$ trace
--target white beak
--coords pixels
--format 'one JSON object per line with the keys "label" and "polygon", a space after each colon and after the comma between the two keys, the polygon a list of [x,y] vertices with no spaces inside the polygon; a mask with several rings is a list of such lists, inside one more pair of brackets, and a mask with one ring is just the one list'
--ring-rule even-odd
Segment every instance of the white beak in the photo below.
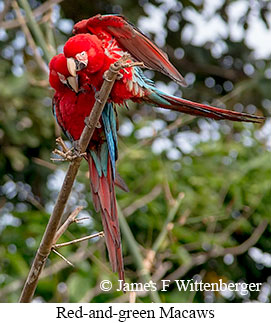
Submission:
{"label": "white beak", "polygon": [[77,77],[70,76],[66,78],[68,79],[67,80],[69,84],[76,93],[78,93],[78,89],[79,90]]}
{"label": "white beak", "polygon": [[67,58],[67,67],[70,74],[74,77],[76,77],[76,64],[74,59],[72,58]]}

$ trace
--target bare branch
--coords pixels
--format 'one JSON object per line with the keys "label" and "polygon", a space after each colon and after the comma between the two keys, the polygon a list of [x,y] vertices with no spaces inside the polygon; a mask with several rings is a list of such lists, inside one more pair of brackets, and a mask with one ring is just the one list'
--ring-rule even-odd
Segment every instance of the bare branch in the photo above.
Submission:
{"label": "bare branch", "polygon": [[161,245],[166,237],[169,230],[173,227],[168,225],[173,221],[173,220],[180,206],[181,202],[184,197],[184,193],[180,193],[174,204],[174,206],[170,209],[167,217],[164,223],[163,227],[158,236],[153,244],[152,249],[154,252],[155,253],[158,251]]}
{"label": "bare branch", "polygon": [[45,160],[35,157],[33,157],[32,160],[34,163],[40,166],[46,167],[47,168],[53,170],[53,171],[57,169],[57,166]]}
{"label": "bare branch", "polygon": [[123,214],[126,218],[127,217],[135,212],[135,211],[144,206],[152,201],[161,193],[162,189],[160,185],[156,185],[151,192],[143,196],[142,198],[138,199],[123,210]]}
{"label": "bare branch", "polygon": [[66,231],[70,224],[71,224],[76,221],[75,220],[75,219],[83,208],[82,206],[79,206],[72,212],[66,220],[57,231],[53,241],[53,244],[54,246],[62,234]]}
{"label": "bare branch", "polygon": [[[96,262],[102,270],[107,272],[110,273],[110,269],[106,267],[104,263],[100,262],[98,263],[97,258],[93,256],[93,254],[97,248],[96,245],[91,245],[86,251],[83,247],[79,247],[70,257],[69,256],[70,262],[75,263],[81,262],[89,258],[94,262]],[[42,272],[40,276],[40,279],[47,278],[45,277],[51,276],[66,268],[71,265],[69,265],[61,260],[60,260],[53,263],[49,266],[45,268]],[[4,301],[6,296],[7,295],[15,292],[19,289],[21,289],[24,283],[23,279],[19,279],[14,281],[0,289],[0,301]]]}
{"label": "bare branch", "polygon": [[75,266],[67,259],[61,254],[53,248],[52,247],[52,251],[65,261],[66,263],[73,267]]}
{"label": "bare branch", "polygon": [[94,238],[99,237],[104,237],[104,232],[102,231],[91,235],[80,238],[70,241],[63,243],[53,245],[54,250],[55,249],[59,248],[73,244],[77,243]]}
{"label": "bare branch", "polygon": [[256,244],[260,237],[262,235],[266,228],[268,224],[268,222],[267,220],[263,220],[256,228],[253,232],[251,236],[245,241],[241,244],[235,247],[225,248],[222,253],[222,255],[230,254],[234,255],[238,255],[243,253],[245,252],[251,247]]}

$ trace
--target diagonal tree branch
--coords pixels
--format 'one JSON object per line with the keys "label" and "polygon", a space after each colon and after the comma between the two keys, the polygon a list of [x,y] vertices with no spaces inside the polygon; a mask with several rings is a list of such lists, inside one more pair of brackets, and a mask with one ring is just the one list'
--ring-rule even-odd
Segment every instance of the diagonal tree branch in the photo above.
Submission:
{"label": "diagonal tree branch", "polygon": [[[61,189],[59,194],[52,214],[47,225],[46,229],[30,270],[19,301],[22,302],[30,302],[34,294],[41,273],[52,248],[57,230],[59,226],[63,212],[67,202],[81,162],[82,157],[78,157],[70,163]],[[129,57],[125,54],[120,60],[111,65],[106,74],[103,84],[99,93],[99,98],[95,103],[89,116],[86,120],[86,124],[80,138],[78,146],[79,153],[84,153],[94,132],[96,126],[112,88],[120,70],[127,65],[126,62]]]}

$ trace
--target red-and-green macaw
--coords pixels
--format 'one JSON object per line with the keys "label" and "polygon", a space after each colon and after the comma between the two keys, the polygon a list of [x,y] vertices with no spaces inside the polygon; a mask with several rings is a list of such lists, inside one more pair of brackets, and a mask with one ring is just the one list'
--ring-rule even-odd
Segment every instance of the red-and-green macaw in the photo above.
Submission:
{"label": "red-and-green macaw", "polygon": [[[135,27],[128,22],[124,17],[116,15],[98,15],[87,20],[83,20],[74,26],[75,35],[68,40],[64,47],[64,55],[60,54],[53,58],[50,64],[50,83],[56,92],[54,98],[54,114],[59,124],[70,140],[78,140],[83,130],[85,117],[89,115],[101,86],[103,82],[104,73],[108,70],[111,64],[115,62],[127,52],[131,55],[131,61],[138,61],[143,62],[145,67],[162,72],[180,85],[186,85],[182,76],[168,60],[167,55],[163,52]],[[260,122],[264,119],[259,116],[251,115],[214,107],[186,100],[175,96],[169,95],[157,89],[153,81],[149,80],[138,66],[131,66],[120,71],[122,76],[114,85],[100,120],[101,127],[96,129],[89,145],[86,158],[89,164],[89,169],[93,202],[96,210],[101,212],[107,248],[113,271],[118,271],[120,281],[124,280],[124,276],[120,234],[117,212],[114,185],[127,189],[116,172],[117,148],[117,124],[114,103],[126,105],[127,101],[146,102],[156,106],[193,115],[208,117],[215,119],[227,119],[235,121]]]}
{"label": "red-and-green macaw", "polygon": [[[110,261],[114,272],[118,272],[119,279],[124,281],[124,273],[120,233],[115,194],[115,184],[127,192],[128,188],[120,177],[116,170],[115,165],[117,158],[117,129],[115,113],[111,102],[106,104],[99,122],[100,126],[96,127],[88,147],[86,157],[89,167],[89,171],[93,203],[96,211],[100,211],[102,219],[104,233]],[[53,100],[53,113],[58,123],[67,137],[73,142],[79,140],[81,134],[85,125],[85,119],[90,113],[95,101],[95,93],[88,85],[82,86],[78,83],[78,79],[70,74],[67,68],[67,60],[63,54],[59,54],[52,59],[49,65],[49,81],[55,92]],[[82,76],[80,80],[84,83]]]}

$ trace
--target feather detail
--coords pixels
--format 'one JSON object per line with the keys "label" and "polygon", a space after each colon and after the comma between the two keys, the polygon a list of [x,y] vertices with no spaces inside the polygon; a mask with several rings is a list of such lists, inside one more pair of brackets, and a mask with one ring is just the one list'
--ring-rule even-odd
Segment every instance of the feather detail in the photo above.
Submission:
{"label": "feather detail", "polygon": [[121,189],[126,192],[129,192],[129,189],[127,185],[118,172],[116,170],[115,179],[115,185],[119,187]]}
{"label": "feather detail", "polygon": [[133,93],[136,97],[138,95],[139,89],[138,83],[133,83]]}
{"label": "feather detail", "polygon": [[115,39],[123,50],[129,52],[138,62],[143,62],[145,66],[163,73],[181,85],[186,86],[186,82],[182,76],[170,62],[166,53],[165,53],[160,49],[147,37],[137,28],[126,20],[122,15],[100,15],[100,14],[90,18],[86,22],[85,20],[76,24],[73,30],[74,33],[82,33],[89,32],[96,35],[99,38],[108,42],[111,39]]}
{"label": "feather detail", "polygon": [[112,103],[106,103],[105,107],[102,113],[102,117],[107,144],[107,149],[109,150],[110,158],[113,170],[113,176],[115,176],[115,163],[117,159],[117,134],[116,123],[116,119]]}
{"label": "feather detail", "polygon": [[130,92],[132,92],[133,88],[133,82],[130,80],[128,80],[126,84],[127,84],[127,90]]}
{"label": "feather detail", "polygon": [[[106,176],[104,170],[100,177],[97,170],[95,161],[91,158],[93,154],[88,153],[88,161],[90,174],[91,186],[93,202],[98,204],[101,214],[102,221],[106,244],[112,269],[114,272],[118,272],[119,279],[124,281],[124,268],[123,263],[121,241],[117,210],[114,185],[113,178],[112,166],[109,158],[107,158],[107,167]],[[96,191],[97,187],[99,189]]]}
{"label": "feather detail", "polygon": [[[133,80],[137,81],[138,84],[141,84],[141,89],[144,93],[144,96],[142,96],[142,100],[158,106],[164,108],[192,115],[212,118],[217,120],[226,119],[234,121],[239,121],[259,123],[263,122],[265,118],[260,116],[252,115],[210,106],[198,103],[181,98],[169,95],[157,89],[152,81],[147,78],[139,67],[133,68]],[[135,97],[131,100],[137,101],[139,97]]]}
{"label": "feather detail", "polygon": [[225,119],[233,121],[239,121],[257,123],[261,123],[265,118],[260,116],[247,114],[215,107],[210,106],[187,100],[173,96],[168,95],[156,89],[156,92],[151,92],[146,98],[145,96],[146,101],[164,108],[192,115],[212,118],[217,120],[221,120]]}

